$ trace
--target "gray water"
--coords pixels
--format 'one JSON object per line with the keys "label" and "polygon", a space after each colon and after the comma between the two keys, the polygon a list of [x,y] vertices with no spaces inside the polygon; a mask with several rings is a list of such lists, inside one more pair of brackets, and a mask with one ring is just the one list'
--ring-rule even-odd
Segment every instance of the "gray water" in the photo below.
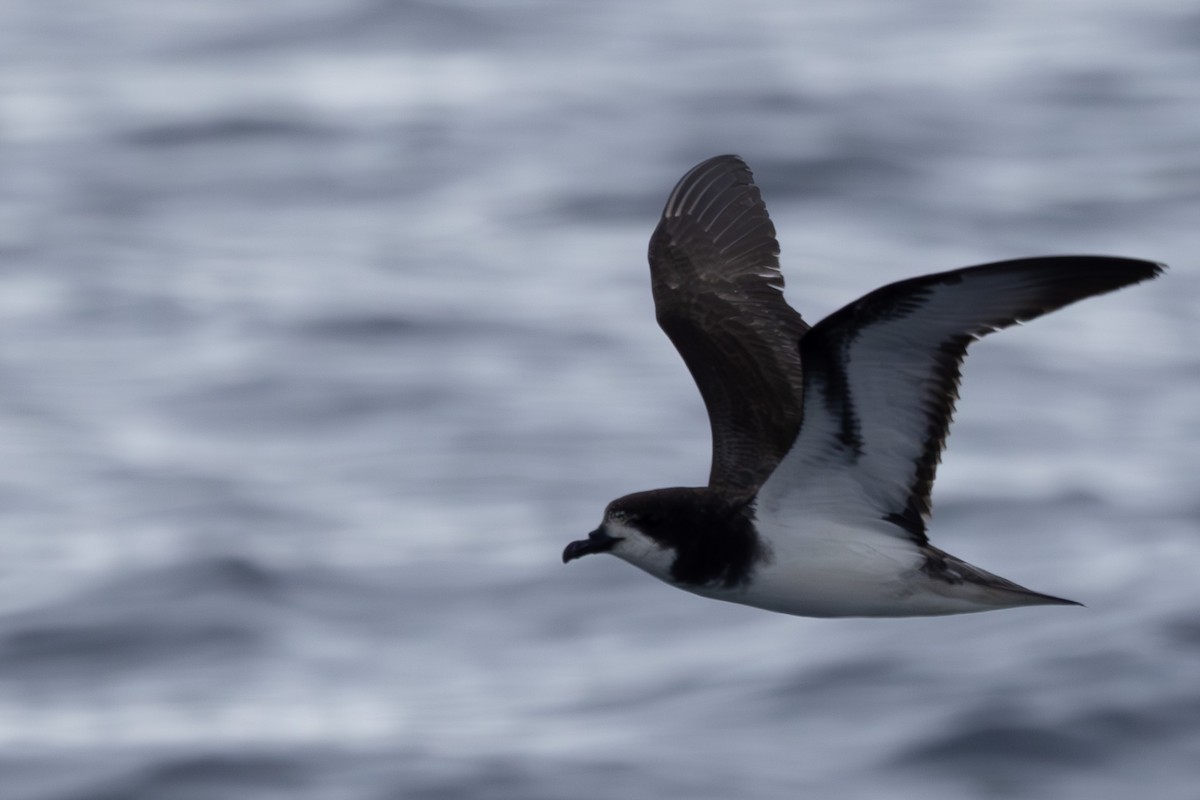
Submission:
{"label": "gray water", "polygon": [[[7,0],[0,10],[0,798],[273,798],[1197,798],[1200,794],[1200,367],[1194,335],[1200,314],[1200,14],[1188,2],[663,2],[249,2],[68,4]],[[707,419],[685,368],[654,323],[643,252],[670,185],[697,160],[731,150],[751,162],[780,232],[789,299],[811,322],[888,280],[985,261],[1048,253],[1111,253],[1169,262],[1167,276],[998,335],[974,347],[935,496],[934,543],[1015,581],[1088,604],[926,620],[806,620],[712,602],[668,588],[611,557],[560,565],[562,545],[594,527],[606,502],[630,490],[703,483],[708,459]]]}

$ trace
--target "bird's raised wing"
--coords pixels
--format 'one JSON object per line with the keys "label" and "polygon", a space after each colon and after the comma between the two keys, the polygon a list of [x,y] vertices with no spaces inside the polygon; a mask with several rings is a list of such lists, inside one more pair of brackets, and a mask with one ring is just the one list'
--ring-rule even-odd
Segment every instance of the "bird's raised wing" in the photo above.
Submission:
{"label": "bird's raised wing", "polygon": [[689,171],[671,192],[648,249],[657,320],[682,356],[700,390],[710,418],[713,452],[709,485],[753,491],[768,476],[793,442],[802,416],[802,371],[797,343],[809,327],[784,300],[775,231],[748,166],[734,155],[711,158]]}
{"label": "bird's raised wing", "polygon": [[758,493],[758,503],[773,513],[787,513],[787,508],[828,509],[834,516],[865,516],[895,523],[895,533],[926,545],[925,525],[931,510],[930,493],[957,397],[961,363],[968,345],[977,338],[1017,322],[1026,321],[1076,301],[1157,276],[1164,266],[1145,261],[1107,257],[1068,256],[1013,260],[905,280],[878,289],[822,320],[805,335],[799,347],[805,370],[804,418],[795,444]]}

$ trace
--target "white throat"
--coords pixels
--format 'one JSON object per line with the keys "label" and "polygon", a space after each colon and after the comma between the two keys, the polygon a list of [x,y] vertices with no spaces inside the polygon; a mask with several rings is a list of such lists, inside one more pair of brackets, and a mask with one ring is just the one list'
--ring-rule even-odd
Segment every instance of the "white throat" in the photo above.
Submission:
{"label": "white throat", "polygon": [[636,528],[629,526],[618,520],[605,520],[604,529],[611,536],[620,538],[610,552],[614,555],[660,579],[671,583],[671,568],[675,559],[675,550],[669,547],[665,547]]}

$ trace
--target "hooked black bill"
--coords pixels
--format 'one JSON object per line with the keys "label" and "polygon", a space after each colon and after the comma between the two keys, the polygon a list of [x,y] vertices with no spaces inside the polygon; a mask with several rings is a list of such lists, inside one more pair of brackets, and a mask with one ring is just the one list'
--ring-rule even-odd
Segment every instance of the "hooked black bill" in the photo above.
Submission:
{"label": "hooked black bill", "polygon": [[601,529],[597,529],[589,534],[587,539],[573,541],[567,545],[563,552],[562,558],[564,564],[583,556],[596,553],[602,553],[611,550],[621,537],[612,537]]}

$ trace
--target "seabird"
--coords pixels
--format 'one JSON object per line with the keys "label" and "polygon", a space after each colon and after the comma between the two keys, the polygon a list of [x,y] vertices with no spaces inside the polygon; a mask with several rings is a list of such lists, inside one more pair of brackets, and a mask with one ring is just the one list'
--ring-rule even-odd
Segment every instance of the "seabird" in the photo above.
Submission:
{"label": "seabird", "polygon": [[1019,259],[953,270],[896,282],[869,293],[811,327],[785,302],[774,228],[748,166],[734,155],[709,159],[689,171],[671,192],[648,249],[657,320],[688,366],[708,410],[713,448],[708,486],[641,491],[610,502],[598,529],[563,550],[564,563],[591,553],[610,553],[675,586],[708,597],[795,615],[887,617],[957,614],[1039,604],[1080,605],[1074,601],[1036,592],[964,562],[930,544],[925,528],[931,514],[930,493],[952,416],[966,347],[979,337],[1084,299],[1158,276],[1166,266],[1142,260],[1100,256],[1059,256]]}

